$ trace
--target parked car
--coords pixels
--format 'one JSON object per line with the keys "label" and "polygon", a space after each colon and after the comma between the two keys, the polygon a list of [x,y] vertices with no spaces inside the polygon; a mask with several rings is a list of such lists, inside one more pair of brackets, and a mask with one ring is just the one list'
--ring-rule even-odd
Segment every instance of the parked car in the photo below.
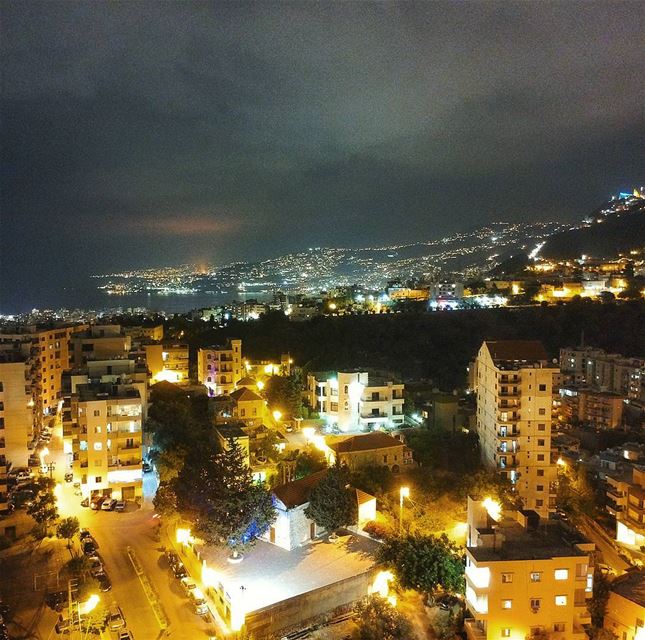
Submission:
{"label": "parked car", "polygon": [[80,503],[81,506],[84,507],[89,507],[89,502],[90,504],[89,498],[84,498]]}
{"label": "parked car", "polygon": [[150,464],[146,462],[143,462],[142,467],[143,472],[146,473],[151,472],[152,470],[152,468]]}
{"label": "parked car", "polygon": [[188,573],[183,563],[179,562],[173,566],[173,574],[175,578],[180,579],[187,577]]}
{"label": "parked car", "polygon": [[103,503],[106,498],[106,497],[101,495],[97,495],[93,497],[92,497],[90,501],[90,508],[93,510],[99,510],[102,506]]}
{"label": "parked car", "polygon": [[194,610],[197,615],[204,615],[208,613],[208,607],[204,595],[199,588],[195,587],[189,594],[189,598]]}
{"label": "parked car", "polygon": [[91,535],[90,531],[86,528],[81,528],[79,531],[79,537],[81,541],[91,537]]}
{"label": "parked car", "polygon": [[65,481],[65,482],[69,483],[73,481],[73,473],[71,472],[67,472],[64,477]]}
{"label": "parked car", "polygon": [[134,640],[132,635],[130,631],[126,629],[119,632],[118,640]]}
{"label": "parked car", "polygon": [[95,576],[99,584],[99,587],[102,592],[106,592],[112,589],[112,584],[108,576],[105,572],[101,572]]}
{"label": "parked car", "polygon": [[189,596],[191,591],[195,589],[196,585],[192,579],[188,576],[180,579],[180,585],[186,595]]}
{"label": "parked car", "polygon": [[102,563],[100,559],[97,555],[89,556],[90,570],[91,575],[96,578],[100,574],[104,573],[104,569]]}
{"label": "parked car", "polygon": [[21,469],[16,473],[14,477],[15,477],[17,483],[27,482],[31,479],[33,475],[29,470],[25,470]]}
{"label": "parked car", "polygon": [[177,563],[181,563],[179,557],[176,552],[175,552],[171,550],[166,550],[165,553],[165,557],[170,567],[173,568]]}
{"label": "parked car", "polygon": [[46,595],[45,600],[46,605],[52,609],[58,612],[62,611],[67,604],[68,600],[68,592],[65,590],[50,593]]}
{"label": "parked car", "polygon": [[108,616],[108,625],[111,631],[118,631],[126,626],[125,620],[123,616],[122,612],[119,606],[115,604],[111,604]]}
{"label": "parked car", "polygon": [[108,511],[112,511],[115,507],[116,506],[117,500],[113,498],[106,498],[103,502],[101,506],[101,510]]}
{"label": "parked car", "polygon": [[84,555],[91,556],[95,554],[98,547],[96,543],[93,538],[88,538],[82,541],[82,548]]}
{"label": "parked car", "polygon": [[125,511],[126,505],[126,501],[124,500],[118,500],[115,505],[114,510],[118,512],[121,512]]}

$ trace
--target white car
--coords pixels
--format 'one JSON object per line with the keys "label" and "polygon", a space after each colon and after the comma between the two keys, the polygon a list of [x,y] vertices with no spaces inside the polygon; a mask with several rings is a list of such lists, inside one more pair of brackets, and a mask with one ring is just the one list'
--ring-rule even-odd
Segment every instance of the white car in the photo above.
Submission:
{"label": "white car", "polygon": [[197,588],[191,577],[185,577],[180,580],[181,587],[186,595],[190,596],[191,591]]}
{"label": "white car", "polygon": [[208,606],[206,602],[205,597],[202,591],[197,587],[196,587],[189,592],[189,597],[194,609],[195,613],[200,616],[208,613]]}

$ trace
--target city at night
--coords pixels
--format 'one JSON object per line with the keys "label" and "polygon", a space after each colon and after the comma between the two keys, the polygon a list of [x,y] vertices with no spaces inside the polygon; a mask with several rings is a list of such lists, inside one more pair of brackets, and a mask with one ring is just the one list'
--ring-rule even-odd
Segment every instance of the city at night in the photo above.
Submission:
{"label": "city at night", "polygon": [[645,7],[641,1],[436,0],[432,1],[0,0],[0,640],[645,640],[645,133],[643,76]]}

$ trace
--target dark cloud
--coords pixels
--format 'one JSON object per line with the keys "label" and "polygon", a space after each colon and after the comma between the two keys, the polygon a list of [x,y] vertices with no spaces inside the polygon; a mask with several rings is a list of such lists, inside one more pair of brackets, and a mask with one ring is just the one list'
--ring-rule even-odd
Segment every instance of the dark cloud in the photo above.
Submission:
{"label": "dark cloud", "polygon": [[641,2],[597,3],[568,1],[547,3],[507,2],[398,3],[10,2],[2,3],[2,269],[2,308],[17,305],[23,290],[58,285],[74,274],[212,258],[218,261],[261,258],[314,244],[363,245],[430,237],[499,219],[572,219],[585,213],[609,193],[643,179],[642,50],[643,11]]}

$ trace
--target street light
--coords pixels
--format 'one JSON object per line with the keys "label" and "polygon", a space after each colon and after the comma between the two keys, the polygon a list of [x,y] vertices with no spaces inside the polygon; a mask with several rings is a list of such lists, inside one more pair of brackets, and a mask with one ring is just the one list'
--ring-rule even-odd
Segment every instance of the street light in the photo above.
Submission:
{"label": "street light", "polygon": [[400,500],[399,529],[399,533],[401,533],[403,529],[403,506],[404,498],[409,498],[410,494],[410,490],[409,487],[400,487]]}
{"label": "street light", "polygon": [[282,413],[278,410],[274,410],[272,416],[273,414],[273,417],[276,422],[279,422],[282,416]]}

